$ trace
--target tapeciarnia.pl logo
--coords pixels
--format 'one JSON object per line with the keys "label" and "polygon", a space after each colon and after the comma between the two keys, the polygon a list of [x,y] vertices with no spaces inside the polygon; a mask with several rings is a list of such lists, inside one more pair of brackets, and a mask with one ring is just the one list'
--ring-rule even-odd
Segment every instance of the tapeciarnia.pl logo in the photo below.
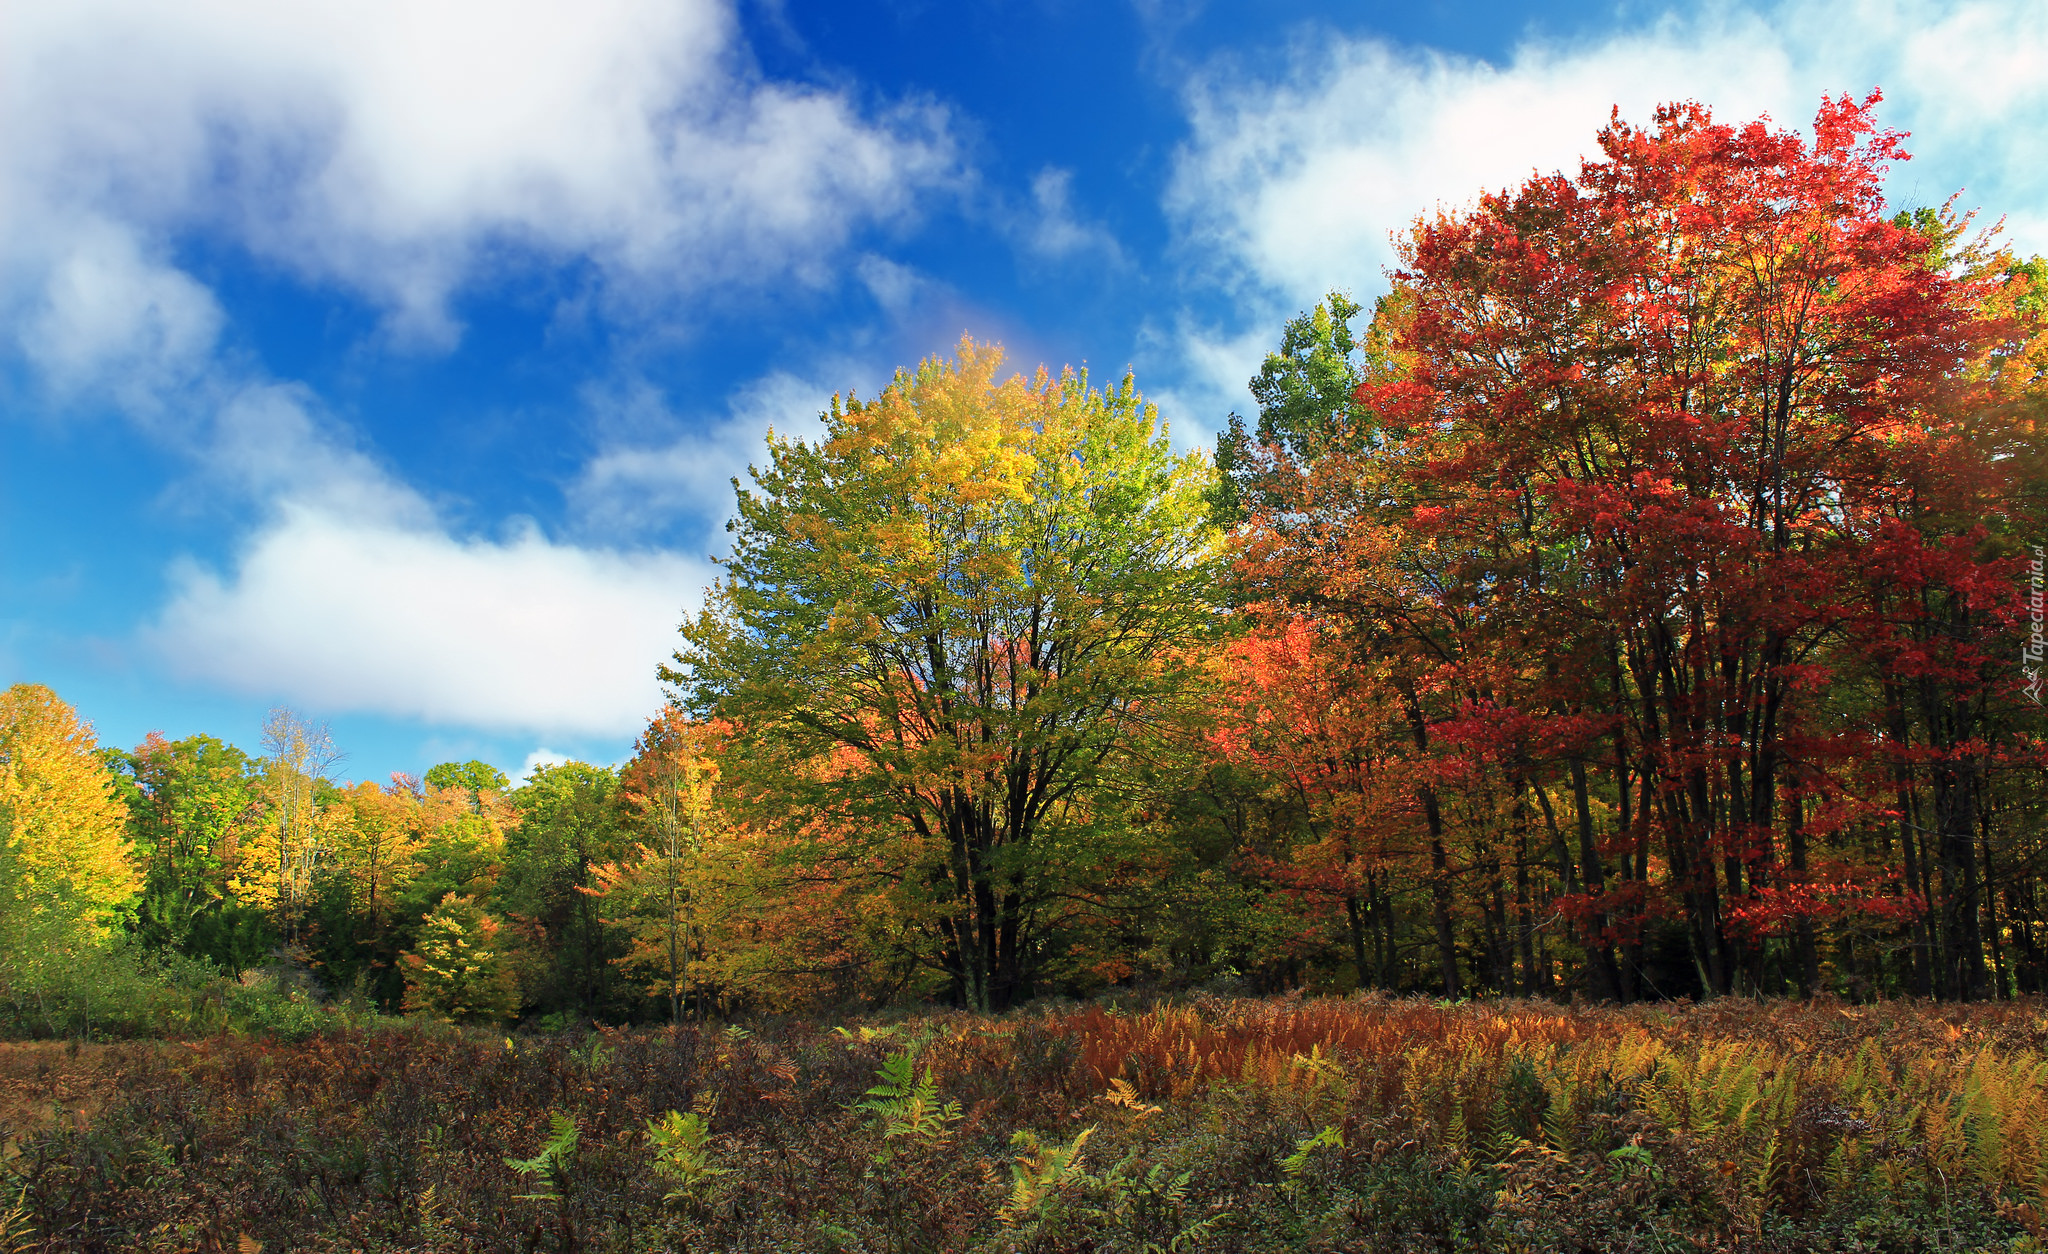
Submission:
{"label": "tapeciarnia.pl logo", "polygon": [[2024,691],[2037,706],[2043,703],[2044,678],[2041,664],[2048,655],[2048,634],[2044,634],[2044,620],[2048,620],[2048,613],[2044,613],[2044,547],[2034,544],[2030,564],[2030,584],[2028,600],[2030,635],[2023,652],[2022,673],[2028,678]]}

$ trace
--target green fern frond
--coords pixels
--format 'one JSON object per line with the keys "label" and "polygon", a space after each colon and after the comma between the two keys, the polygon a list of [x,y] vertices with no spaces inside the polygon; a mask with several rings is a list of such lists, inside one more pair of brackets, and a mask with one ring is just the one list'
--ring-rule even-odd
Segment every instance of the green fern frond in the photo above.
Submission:
{"label": "green fern frond", "polygon": [[1305,1168],[1309,1158],[1314,1151],[1324,1148],[1343,1148],[1345,1143],[1341,1129],[1333,1126],[1325,1126],[1314,1135],[1299,1142],[1296,1151],[1282,1161],[1283,1171],[1290,1180],[1298,1178]]}
{"label": "green fern frond", "polygon": [[539,1178],[539,1191],[517,1196],[519,1200],[547,1201],[557,1199],[562,1178],[572,1166],[578,1143],[578,1128],[570,1117],[558,1111],[550,1112],[550,1135],[534,1158],[523,1160],[505,1157],[505,1164],[523,1176]]}
{"label": "green fern frond", "polygon": [[885,1141],[906,1138],[924,1141],[936,1141],[945,1135],[950,1125],[963,1117],[958,1101],[941,1102],[929,1068],[917,1072],[911,1050],[906,1049],[889,1055],[877,1071],[877,1081],[852,1108],[875,1115]]}
{"label": "green fern frond", "polygon": [[711,1133],[708,1125],[700,1114],[693,1112],[686,1114],[671,1109],[662,1119],[647,1121],[646,1137],[655,1152],[655,1173],[675,1187],[663,1197],[666,1202],[693,1202],[717,1178],[730,1173],[713,1165],[710,1151]]}
{"label": "green fern frond", "polygon": [[1007,1231],[1017,1229],[1028,1221],[1040,1218],[1059,1190],[1082,1176],[1081,1156],[1083,1148],[1095,1129],[1090,1125],[1065,1146],[1043,1144],[1030,1130],[1020,1130],[1012,1136],[1012,1145],[1026,1151],[1012,1164],[1012,1186],[1010,1197],[998,1211],[998,1220]]}

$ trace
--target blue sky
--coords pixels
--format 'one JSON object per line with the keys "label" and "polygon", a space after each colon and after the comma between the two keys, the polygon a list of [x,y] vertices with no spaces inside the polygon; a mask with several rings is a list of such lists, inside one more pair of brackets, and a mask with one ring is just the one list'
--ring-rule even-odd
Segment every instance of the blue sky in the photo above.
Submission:
{"label": "blue sky", "polygon": [[50,683],[114,744],[206,731],[253,748],[265,710],[281,702],[331,722],[357,779],[479,756],[516,773],[539,756],[618,760],[662,699],[653,672],[712,572],[731,490],[768,427],[801,434],[836,389],[873,393],[891,372],[970,334],[1003,341],[1015,363],[1131,368],[1186,445],[1206,443],[1288,318],[1333,286],[1367,299],[1382,287],[1390,236],[1418,214],[1577,160],[1613,106],[1640,120],[1660,100],[1701,99],[1724,117],[1806,122],[1823,92],[1885,90],[1884,121],[1915,133],[1890,189],[1898,204],[1938,203],[1959,189],[2026,252],[2048,251],[2048,8],[2033,0],[1705,5],[1408,4],[641,0],[265,3],[260,0],[16,0],[0,21],[0,678]]}

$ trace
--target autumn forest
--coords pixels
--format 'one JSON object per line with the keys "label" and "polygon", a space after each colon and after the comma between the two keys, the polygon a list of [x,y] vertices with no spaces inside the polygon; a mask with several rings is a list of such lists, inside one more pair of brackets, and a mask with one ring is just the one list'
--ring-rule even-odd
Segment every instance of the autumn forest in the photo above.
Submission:
{"label": "autumn forest", "polygon": [[[2043,740],[2043,550],[2048,528],[2048,262],[2006,251],[1993,226],[1954,207],[1887,205],[1880,181],[1904,153],[1871,99],[1827,101],[1807,135],[1675,104],[1640,126],[1615,116],[1590,161],[1413,222],[1387,293],[1367,308],[1340,291],[1288,323],[1211,449],[1177,444],[1133,380],[1015,369],[997,346],[967,337],[871,397],[836,398],[818,441],[771,436],[732,504],[729,555],[658,672],[668,694],[624,765],[553,764],[514,782],[481,761],[349,784],[324,726],[288,708],[246,749],[204,735],[110,749],[48,688],[17,684],[0,705],[1,1008],[18,1036],[311,1029],[325,1015],[539,1031],[908,1013],[1052,1013],[1095,1069],[1080,1084],[1132,1119],[1221,1075],[1315,1093],[1324,1041],[1442,1038],[1491,1059],[1486,1099],[1436,1133],[1485,1143],[1481,1225],[1516,1213],[1508,1147],[1544,1141],[1541,1112],[1511,1126],[1516,1042],[1573,1037],[1542,1003],[1606,1015],[1732,998],[2023,1003],[2048,990],[2048,743]],[[931,1027],[900,1055],[886,1026],[843,1047],[875,1047],[884,1140],[873,1164],[951,1135],[932,1069],[970,1085],[975,1045]],[[1076,1001],[1279,995],[1411,1007],[1388,1019],[1242,1009],[1115,1022]],[[1701,1157],[1764,1201],[1717,1211],[1734,1249],[1805,1204],[1780,1158]],[[1083,1131],[1069,1144],[1017,1140],[1014,1249],[1027,1231],[1082,1164]],[[704,1175],[668,1200],[710,1198],[717,1096],[649,1141]],[[956,1248],[941,1205],[889,1238],[880,1203],[838,1248]],[[1301,1139],[1284,1177],[1297,1190],[1322,1146],[1349,1164],[1367,1143],[1349,1121]],[[530,1248],[580,1248],[568,1192],[540,1191]],[[785,1056],[733,1029],[715,1056],[773,1089]],[[1600,1142],[1617,1188],[1677,1189],[1624,1151]],[[1261,1062],[1247,1023],[1302,1045]],[[504,1160],[529,1177],[569,1162],[578,1123],[555,1159]],[[1450,1006],[1468,999],[1517,999],[1498,1022]],[[1209,1233],[1198,1207],[1172,1212],[1192,1249]],[[1709,1023],[1698,1046],[1772,1028]],[[1697,1073],[1699,1101],[1737,1072]]]}
{"label": "autumn forest", "polygon": [[[662,1017],[922,999],[983,1010],[1131,984],[1634,1000],[1757,994],[1989,998],[2041,991],[2048,978],[2048,877],[2039,667],[2045,273],[1948,208],[1888,211],[1877,188],[1897,141],[1846,98],[1822,111],[1812,139],[1674,106],[1642,130],[1616,120],[1578,177],[1547,176],[1412,227],[1391,292],[1367,312],[1339,292],[1290,324],[1211,454],[1178,453],[1131,379],[1006,375],[1001,350],[968,339],[873,398],[836,403],[821,442],[774,439],[738,496],[724,576],[660,673],[673,695],[625,766],[552,765],[515,784],[481,762],[348,786],[322,728],[279,710],[257,754],[203,736],[96,750],[53,693],[19,686],[7,698],[12,928],[115,933],[237,973],[284,962],[328,994],[461,1019]],[[41,977],[10,971],[17,999]]]}

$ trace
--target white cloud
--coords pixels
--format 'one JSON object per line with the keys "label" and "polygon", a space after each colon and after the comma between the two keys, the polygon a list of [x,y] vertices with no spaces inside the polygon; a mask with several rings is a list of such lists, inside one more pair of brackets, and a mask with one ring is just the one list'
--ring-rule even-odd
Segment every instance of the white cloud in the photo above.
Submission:
{"label": "white cloud", "polygon": [[1031,187],[1033,209],[1011,228],[1028,252],[1046,260],[1063,260],[1090,253],[1098,254],[1113,263],[1122,261],[1122,251],[1109,231],[1101,225],[1079,220],[1072,204],[1072,171],[1048,165],[1034,176]]}
{"label": "white cloud", "polygon": [[[1183,257],[1239,311],[1235,325],[1209,326],[1184,318],[1178,334],[1191,397],[1217,386],[1202,402],[1216,412],[1247,403],[1241,382],[1257,364],[1237,343],[1249,324],[1274,340],[1280,322],[1336,286],[1365,298],[1382,289],[1394,234],[1436,207],[1453,208],[1540,171],[1574,171],[1613,107],[1642,123],[1659,102],[1697,98],[1731,121],[1768,113],[1782,126],[1809,123],[1822,95],[1885,89],[1880,122],[1912,132],[1916,159],[1892,175],[1895,199],[1937,204],[1960,186],[1994,218],[2009,212],[2013,242],[2037,252],[2048,247],[2048,74],[2048,8],[2033,0],[1940,4],[1903,0],[1793,0],[1767,8],[1714,6],[1576,43],[1526,42],[1500,65],[1316,29],[1300,33],[1281,73],[1259,79],[1227,59],[1194,76],[1187,96],[1192,135],[1179,153],[1166,202]],[[1237,374],[1227,381],[1211,378],[1224,360]]]}
{"label": "white cloud", "polygon": [[880,307],[889,314],[899,316],[909,308],[927,285],[927,281],[913,268],[871,253],[862,256],[856,264],[855,273]]}
{"label": "white cloud", "polygon": [[1275,349],[1278,338],[1273,329],[1260,325],[1234,333],[1198,322],[1183,313],[1171,337],[1152,327],[1142,333],[1143,351],[1178,359],[1177,385],[1152,389],[1147,394],[1170,425],[1175,446],[1185,449],[1211,448],[1229,413],[1252,414],[1245,384],[1256,372],[1265,355]]}
{"label": "white cloud", "polygon": [[173,572],[175,591],[158,621],[145,634],[180,676],[251,694],[282,697],[323,713],[371,712],[472,727],[615,736],[633,733],[662,701],[653,670],[674,649],[676,626],[710,579],[709,565],[666,554],[632,554],[555,544],[530,527],[501,540],[456,538],[439,529],[342,515],[316,506],[289,504],[254,537],[227,576],[187,562]]}
{"label": "white cloud", "polygon": [[90,218],[70,224],[60,245],[49,257],[43,289],[28,300],[18,321],[17,342],[23,352],[60,394],[72,394],[110,385],[122,406],[138,413],[150,412],[163,392],[184,385],[207,367],[224,318],[210,291],[179,270],[145,255],[133,232],[103,219]]}
{"label": "white cloud", "polygon": [[399,332],[434,343],[454,335],[445,299],[479,268],[528,251],[548,260],[587,256],[615,281],[658,290],[797,275],[810,279],[861,224],[910,213],[921,193],[954,177],[956,156],[943,112],[916,102],[868,109],[846,92],[766,81],[752,68],[725,0],[468,1],[274,4],[255,0],[29,0],[0,7],[0,212],[30,231],[5,245],[16,271],[55,251],[44,235],[80,214],[100,215],[158,240],[194,230],[221,232],[301,276],[355,289],[389,308]]}
{"label": "white cloud", "polygon": [[450,528],[433,506],[348,442],[338,425],[318,414],[304,389],[287,385],[251,385],[216,399],[217,409],[189,450],[206,469],[206,490],[262,503],[265,514],[224,571],[185,558],[172,565],[168,602],[140,633],[142,643],[182,679],[295,704],[324,714],[375,713],[448,726],[555,735],[631,736],[662,703],[654,670],[675,649],[675,629],[716,573],[710,563],[667,552],[630,552],[551,539],[530,521],[517,520],[500,536],[464,535]]}
{"label": "white cloud", "polygon": [[[944,110],[914,101],[874,105],[849,90],[768,81],[751,65],[728,0],[269,3],[259,0],[23,0],[0,9],[0,343],[64,400],[111,401],[200,469],[172,492],[207,508],[257,506],[259,520],[224,567],[177,564],[169,597],[141,637],[183,678],[332,713],[365,712],[538,735],[631,736],[662,699],[652,671],[674,648],[674,628],[715,572],[701,559],[551,538],[529,523],[489,537],[462,530],[377,458],[302,385],[277,381],[227,347],[222,302],[177,259],[188,246],[241,248],[297,280],[350,290],[384,309],[395,337],[442,347],[460,333],[448,309],[462,285],[560,263],[596,272],[598,296],[624,315],[718,287],[825,283],[865,227],[901,222],[960,173]],[[656,414],[663,444],[600,456],[578,484],[581,514],[632,530],[673,509],[703,514],[730,501],[724,480],[757,452],[762,427],[816,416],[785,409],[792,382],[768,379],[708,436],[672,442],[679,424]],[[914,294],[916,276],[872,257],[858,270],[878,290]]]}
{"label": "white cloud", "polygon": [[[619,445],[594,456],[568,491],[570,502],[588,532],[611,535],[641,535],[683,524],[717,523],[729,515],[733,505],[732,477],[746,483],[745,468],[765,458],[765,437],[771,428],[781,437],[814,438],[822,431],[818,416],[829,407],[832,390],[784,372],[776,372],[735,393],[724,418],[660,444]],[[635,387],[624,396],[598,402],[630,408],[660,409],[660,399],[645,387]],[[638,418],[632,425],[681,425],[663,415],[661,419]]]}
{"label": "white cloud", "polygon": [[413,490],[389,477],[372,457],[349,444],[344,428],[319,416],[316,398],[301,385],[277,383],[249,383],[209,390],[215,409],[201,441],[188,444],[211,486],[231,485],[249,499],[289,503],[339,517],[377,520],[417,528],[433,525],[433,511]]}
{"label": "white cloud", "polygon": [[[172,594],[142,638],[182,678],[335,714],[367,712],[493,731],[617,737],[635,734],[663,699],[653,671],[676,647],[675,629],[718,573],[711,562],[667,551],[622,549],[549,538],[529,521],[498,538],[456,534],[427,502],[350,444],[301,387],[251,384],[218,399],[216,414],[191,449],[213,483],[269,505],[269,513],[224,572],[186,559],[172,570]],[[705,431],[650,445],[622,445],[595,457],[569,491],[571,505],[589,533],[637,537],[686,523],[692,532],[725,516],[731,505],[730,477],[761,456],[766,431],[813,436],[830,393],[794,376],[778,372],[737,393],[724,420]],[[647,387],[627,387],[591,403],[621,411],[608,424],[629,430],[673,432],[680,426]],[[543,748],[522,768],[560,759]]]}
{"label": "white cloud", "polygon": [[1751,57],[1698,59],[1668,28],[1569,52],[1525,45],[1506,68],[1438,53],[1417,53],[1375,40],[1323,38],[1296,46],[1285,81],[1267,85],[1209,78],[1199,81],[1190,100],[1194,137],[1180,156],[1168,201],[1194,253],[1209,255],[1225,277],[1311,299],[1334,282],[1377,287],[1379,269],[1391,261],[1390,236],[1436,206],[1452,207],[1539,170],[1574,166],[1617,101],[1636,117],[1671,95],[1701,95],[1725,111],[1754,113],[1756,104],[1774,101],[1786,79],[1782,55],[1760,29],[1750,30]]}

